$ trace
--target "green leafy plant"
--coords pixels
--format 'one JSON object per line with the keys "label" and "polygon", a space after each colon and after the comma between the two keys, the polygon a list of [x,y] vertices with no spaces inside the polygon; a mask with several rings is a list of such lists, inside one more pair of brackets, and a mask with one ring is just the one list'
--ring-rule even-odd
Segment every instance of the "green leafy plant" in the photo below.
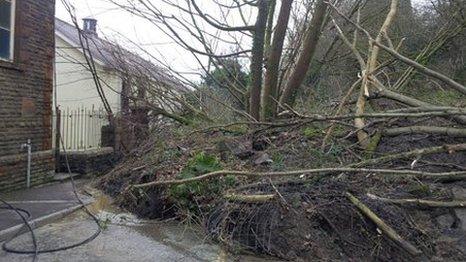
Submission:
{"label": "green leafy plant", "polygon": [[311,139],[322,135],[322,129],[321,129],[317,127],[311,126],[312,127],[308,127],[303,130],[303,133],[306,138]]}
{"label": "green leafy plant", "polygon": [[[227,176],[223,178],[216,178],[209,180],[192,182],[178,185],[171,188],[169,192],[170,197],[179,205],[190,210],[196,210],[195,198],[200,197],[215,197],[221,194],[225,188],[233,186],[236,182],[235,177],[231,176]],[[187,179],[196,177],[208,173],[220,170],[222,167],[217,157],[202,152],[197,154],[192,158],[178,175],[177,179]]]}
{"label": "green leafy plant", "polygon": [[336,157],[340,155],[344,152],[344,146],[339,144],[333,144],[328,150],[326,154],[332,158],[333,161],[333,157]]}
{"label": "green leafy plant", "polygon": [[329,150],[325,151],[323,151],[319,148],[309,148],[309,152],[312,156],[313,162],[313,166],[316,167],[330,166],[332,162],[333,163],[337,163],[338,162],[338,158],[337,158],[341,153],[343,150],[341,147],[334,144],[334,145],[331,146]]}
{"label": "green leafy plant", "polygon": [[415,183],[417,184],[411,185],[407,188],[408,192],[418,197],[426,197],[432,195],[432,191],[429,185],[427,184],[419,183]]}
{"label": "green leafy plant", "polygon": [[275,152],[272,154],[272,158],[273,162],[272,165],[272,170],[277,171],[281,171],[285,169],[285,157],[279,152]]}

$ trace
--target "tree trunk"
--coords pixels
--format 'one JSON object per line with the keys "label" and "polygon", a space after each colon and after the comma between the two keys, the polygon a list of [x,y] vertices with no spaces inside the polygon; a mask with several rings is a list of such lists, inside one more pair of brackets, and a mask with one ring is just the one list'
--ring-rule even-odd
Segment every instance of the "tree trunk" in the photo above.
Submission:
{"label": "tree trunk", "polygon": [[268,53],[267,69],[265,77],[265,83],[262,96],[262,111],[261,120],[268,120],[275,117],[277,112],[278,90],[278,83],[280,60],[282,55],[284,40],[285,38],[289,20],[291,7],[294,0],[282,0],[281,7],[271,47]]}
{"label": "tree trunk", "polygon": [[[393,100],[397,101],[406,105],[408,105],[414,107],[434,107],[437,105],[433,105],[429,103],[418,100],[414,98],[403,95],[395,92],[385,88],[377,92],[377,95]],[[456,121],[456,122],[461,124],[466,125],[466,116],[462,115],[452,115],[451,119]]]}
{"label": "tree trunk", "polygon": [[383,134],[389,136],[396,136],[406,134],[410,134],[423,133],[430,134],[443,135],[453,137],[466,137],[466,129],[462,128],[445,127],[427,126],[410,126],[406,127],[391,128],[383,130]]}
{"label": "tree trunk", "polygon": [[[368,61],[366,67],[364,71],[363,80],[356,108],[356,114],[360,115],[365,113],[366,96],[369,96],[369,90],[371,86],[371,83],[368,78],[373,72],[376,68],[378,63],[377,62],[380,50],[380,48],[376,45],[372,45],[374,46],[369,46],[369,54]],[[388,30],[393,21],[397,11],[398,0],[392,0],[390,5],[390,9],[382,26],[375,40],[376,43],[380,43],[384,35],[388,37]],[[363,118],[356,118],[354,121],[356,127],[360,129],[357,133],[358,141],[361,147],[365,149],[369,146],[370,140],[370,136],[362,129],[365,125],[365,122]]]}
{"label": "tree trunk", "polygon": [[287,83],[280,99],[280,103],[287,104],[292,107],[295,101],[296,94],[305,77],[314,54],[321,34],[321,28],[324,20],[328,5],[326,4],[325,0],[318,0],[316,4],[314,12],[308,28],[306,33],[306,37],[303,48],[298,59],[295,67]]}
{"label": "tree trunk", "polygon": [[255,25],[255,29],[253,38],[253,42],[251,64],[250,68],[251,74],[251,82],[249,102],[250,102],[249,110],[251,116],[257,120],[261,119],[260,118],[260,104],[262,84],[262,70],[264,54],[264,41],[267,21],[268,7],[268,1],[264,0],[259,0],[258,5],[258,15],[257,20]]}
{"label": "tree trunk", "polygon": [[370,209],[363,203],[358,199],[348,192],[346,194],[349,200],[366,216],[377,225],[377,228],[381,230],[386,236],[392,240],[409,253],[414,256],[418,256],[422,254],[422,252],[409,242],[405,240],[392,228],[381,219]]}
{"label": "tree trunk", "polygon": [[264,42],[265,49],[265,53],[266,57],[268,57],[268,53],[270,50],[270,45],[271,45],[274,21],[274,17],[276,5],[276,0],[269,0],[268,14],[266,31],[265,36],[265,44]]}

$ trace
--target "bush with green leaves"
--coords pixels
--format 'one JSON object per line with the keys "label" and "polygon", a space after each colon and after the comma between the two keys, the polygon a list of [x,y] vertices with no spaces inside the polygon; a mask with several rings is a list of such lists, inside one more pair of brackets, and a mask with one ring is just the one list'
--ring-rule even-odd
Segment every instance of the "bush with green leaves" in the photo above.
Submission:
{"label": "bush with green leaves", "polygon": [[[235,177],[231,176],[227,176],[223,178],[214,178],[207,180],[198,181],[177,185],[170,188],[169,195],[180,207],[187,208],[192,211],[197,211],[195,198],[216,198],[227,188],[233,186],[235,183]],[[218,158],[212,155],[202,152],[197,154],[192,158],[178,175],[176,179],[187,179],[196,177],[208,173],[221,170],[222,166]]]}

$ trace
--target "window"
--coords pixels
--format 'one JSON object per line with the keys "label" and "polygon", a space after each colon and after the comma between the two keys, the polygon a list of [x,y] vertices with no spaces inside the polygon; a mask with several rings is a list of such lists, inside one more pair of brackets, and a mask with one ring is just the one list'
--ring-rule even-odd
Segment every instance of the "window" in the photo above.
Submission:
{"label": "window", "polygon": [[15,0],[0,0],[0,59],[9,61],[13,60],[14,33],[14,18]]}

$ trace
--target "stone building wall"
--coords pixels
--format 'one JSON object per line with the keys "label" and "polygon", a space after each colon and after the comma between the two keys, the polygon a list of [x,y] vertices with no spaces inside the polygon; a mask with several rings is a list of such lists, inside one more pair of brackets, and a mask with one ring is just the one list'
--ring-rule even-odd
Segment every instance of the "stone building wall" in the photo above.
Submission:
{"label": "stone building wall", "polygon": [[32,175],[31,180],[33,185],[45,182],[52,178],[52,172],[55,168],[52,151],[52,105],[53,83],[53,65],[55,41],[54,34],[54,22],[55,0],[16,0],[14,58],[12,62],[0,61],[0,191],[11,190],[25,186],[26,177],[27,157],[26,150],[20,145],[26,143],[29,138],[32,142]]}

